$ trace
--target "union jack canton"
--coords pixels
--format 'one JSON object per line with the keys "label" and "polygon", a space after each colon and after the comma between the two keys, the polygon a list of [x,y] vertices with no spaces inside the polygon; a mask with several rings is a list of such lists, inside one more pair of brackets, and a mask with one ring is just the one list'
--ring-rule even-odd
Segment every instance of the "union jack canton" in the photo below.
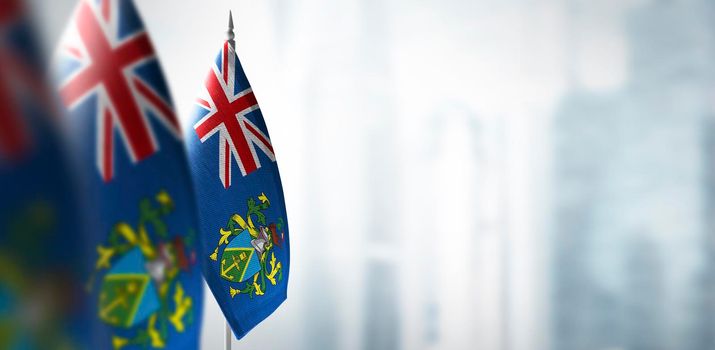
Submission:
{"label": "union jack canton", "polygon": [[180,129],[157,63],[153,47],[131,1],[113,0],[83,0],[79,4],[74,21],[70,24],[61,48],[60,80],[60,94],[65,105],[72,111],[90,97],[97,97],[97,109],[92,117],[96,119],[96,166],[103,180],[109,182],[115,176],[115,161],[117,142],[113,137],[116,129],[133,164],[139,162],[155,153],[159,148],[155,133],[150,124],[151,119],[157,120],[176,137],[180,138]]}
{"label": "union jack canton", "polygon": [[260,110],[252,89],[248,84],[244,74],[236,72],[236,63],[238,59],[232,47],[226,42],[216,62],[206,80],[205,96],[197,99],[198,107],[206,114],[193,126],[202,143],[211,138],[214,134],[219,133],[219,176],[224,187],[228,189],[231,185],[232,167],[232,157],[236,160],[242,175],[246,176],[262,166],[256,152],[256,147],[272,161],[276,160],[269,137],[255,124],[248,117],[249,113]]}

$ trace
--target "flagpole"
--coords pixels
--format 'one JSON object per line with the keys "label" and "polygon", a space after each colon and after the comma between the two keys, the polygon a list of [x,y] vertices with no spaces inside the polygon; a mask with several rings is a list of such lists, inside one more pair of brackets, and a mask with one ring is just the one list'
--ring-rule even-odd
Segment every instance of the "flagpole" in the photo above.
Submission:
{"label": "flagpole", "polygon": [[[233,20],[232,13],[230,10],[229,15],[229,19],[227,35],[227,41],[231,47],[235,50],[235,40],[234,25]],[[224,346],[224,350],[232,350],[232,331],[228,322],[228,320],[225,320],[224,338],[225,341]]]}
{"label": "flagpole", "polygon": [[228,321],[225,321],[225,330],[224,328],[225,333],[225,337],[224,350],[231,350],[232,346],[232,336],[231,332],[232,332],[230,327]]}
{"label": "flagpole", "polygon": [[229,19],[227,35],[227,41],[235,51],[235,40],[234,25],[233,21],[232,12],[230,11],[229,15]]}

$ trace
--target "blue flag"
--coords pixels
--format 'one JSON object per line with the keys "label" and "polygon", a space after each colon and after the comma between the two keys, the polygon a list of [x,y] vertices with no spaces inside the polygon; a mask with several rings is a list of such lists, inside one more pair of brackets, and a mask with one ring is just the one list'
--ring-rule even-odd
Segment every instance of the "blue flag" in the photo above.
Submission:
{"label": "blue flag", "polygon": [[274,150],[259,106],[231,42],[226,41],[210,70],[196,108],[196,114],[185,127],[190,166],[193,174],[200,220],[199,238],[201,250],[200,254],[204,275],[213,294],[236,336],[240,339],[275,310],[286,298],[289,263],[288,227],[283,192]]}
{"label": "blue flag", "polygon": [[92,251],[93,271],[87,280],[96,326],[94,330],[96,349],[194,349],[198,347],[203,283],[196,259],[197,231],[196,209],[180,129],[163,75],[148,35],[132,0],[81,0],[59,48],[58,66],[59,92],[68,113],[65,121],[71,140],[71,145],[85,197],[88,231],[93,234],[86,241]]}
{"label": "blue flag", "polygon": [[84,260],[78,206],[73,195],[72,182],[68,170],[68,161],[62,149],[51,85],[45,74],[42,57],[36,45],[37,41],[22,0],[0,0],[0,349],[86,348],[87,321],[81,296],[83,265]]}

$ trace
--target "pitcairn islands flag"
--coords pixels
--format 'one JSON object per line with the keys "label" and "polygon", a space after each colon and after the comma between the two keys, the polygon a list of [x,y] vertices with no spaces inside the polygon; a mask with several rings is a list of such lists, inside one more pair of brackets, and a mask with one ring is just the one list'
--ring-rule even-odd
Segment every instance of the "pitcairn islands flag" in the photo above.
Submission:
{"label": "pitcairn islands flag", "polygon": [[241,338],[278,308],[286,298],[289,264],[288,226],[283,191],[275,154],[262,113],[231,42],[226,41],[210,69],[196,107],[195,115],[184,126],[190,166],[193,175],[200,221],[199,239],[201,251],[199,256],[207,282],[237,338]]}
{"label": "pitcairn islands flag", "polygon": [[196,208],[178,120],[156,54],[132,0],[81,0],[59,47],[57,67],[59,93],[68,114],[63,121],[70,135],[72,152],[81,181],[88,231],[92,233],[87,242],[93,271],[86,281],[95,319],[93,332],[97,349],[197,349],[199,338],[203,283],[197,260],[197,231]]}

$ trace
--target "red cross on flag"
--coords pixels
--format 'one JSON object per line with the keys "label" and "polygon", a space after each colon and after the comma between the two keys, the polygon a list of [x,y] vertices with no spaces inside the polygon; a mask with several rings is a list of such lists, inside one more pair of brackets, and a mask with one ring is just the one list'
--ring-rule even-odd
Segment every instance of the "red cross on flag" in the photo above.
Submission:
{"label": "red cross on flag", "polygon": [[276,161],[270,138],[247,116],[252,112],[260,110],[257,101],[242,71],[240,65],[236,65],[237,57],[232,46],[225,42],[220,55],[221,59],[221,67],[214,66],[206,78],[205,87],[207,96],[196,101],[205,114],[194,126],[197,135],[202,143],[219,133],[219,176],[225,189],[231,187],[232,167],[232,159],[236,160],[242,175],[246,176],[261,167],[256,148],[272,161]]}
{"label": "red cross on flag", "polygon": [[28,152],[36,146],[36,141],[32,131],[33,127],[27,126],[36,122],[45,123],[41,120],[28,120],[34,108],[39,107],[38,112],[53,120],[56,115],[56,110],[53,105],[45,70],[40,58],[40,52],[35,41],[34,33],[24,1],[18,0],[0,0],[0,161],[15,160],[22,159]]}
{"label": "red cross on flag", "polygon": [[155,61],[155,53],[149,38],[140,21],[131,18],[137,16],[132,7],[125,6],[126,1],[108,0],[81,0],[61,47],[60,74],[63,78],[60,87],[60,93],[65,105],[72,111],[92,97],[97,99],[97,109],[85,118],[96,118],[96,164],[103,181],[110,181],[114,176],[116,147],[115,130],[123,143],[132,162],[137,163],[154,154],[159,148],[151,123],[152,119],[157,120],[179,138],[180,133],[177,119],[167,93],[162,94],[163,81],[157,81],[157,75],[147,71],[146,64]]}

